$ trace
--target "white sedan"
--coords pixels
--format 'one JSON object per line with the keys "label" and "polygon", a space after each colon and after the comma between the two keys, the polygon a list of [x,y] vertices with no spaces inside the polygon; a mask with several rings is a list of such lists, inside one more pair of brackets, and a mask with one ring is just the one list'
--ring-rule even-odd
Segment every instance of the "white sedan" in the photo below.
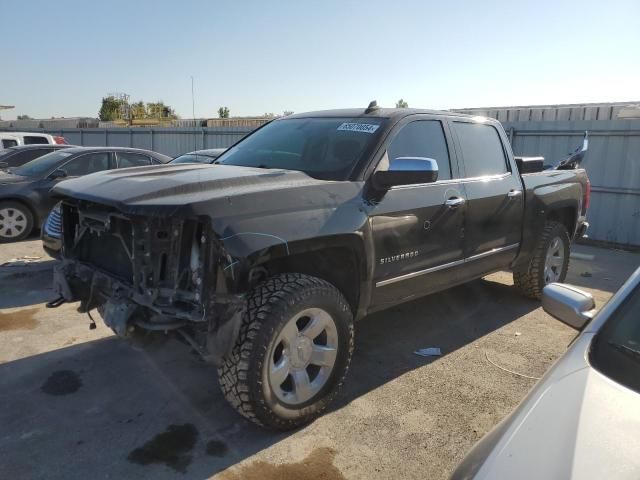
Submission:
{"label": "white sedan", "polygon": [[544,288],[543,308],[556,318],[578,329],[585,327],[566,352],[534,388],[516,410],[476,444],[452,475],[451,479],[579,479],[640,480],[640,269],[638,269],[595,317],[595,303],[591,295],[569,285],[551,284]]}

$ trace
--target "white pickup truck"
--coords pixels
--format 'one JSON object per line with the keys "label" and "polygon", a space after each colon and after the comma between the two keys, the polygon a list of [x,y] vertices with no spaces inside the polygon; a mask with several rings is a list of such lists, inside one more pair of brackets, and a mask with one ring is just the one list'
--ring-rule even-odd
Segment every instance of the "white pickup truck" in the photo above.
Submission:
{"label": "white pickup truck", "polygon": [[65,144],[66,142],[65,138],[61,136],[54,136],[49,134],[43,133],[19,132],[9,131],[11,132],[0,132],[0,150],[14,146],[36,144]]}

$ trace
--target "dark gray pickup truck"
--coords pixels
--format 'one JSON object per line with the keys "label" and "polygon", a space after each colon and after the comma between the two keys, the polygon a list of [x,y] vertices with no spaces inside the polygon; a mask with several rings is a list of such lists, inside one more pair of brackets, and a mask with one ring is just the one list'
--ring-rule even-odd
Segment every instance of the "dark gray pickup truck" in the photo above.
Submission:
{"label": "dark gray pickup truck", "polygon": [[372,104],[365,110],[339,110],[293,115],[273,121],[252,133],[219,157],[215,165],[154,166],[104,172],[59,183],[52,192],[62,203],[62,263],[55,271],[54,284],[61,297],[54,303],[81,301],[79,311],[98,309],[106,324],[121,336],[134,336],[151,331],[177,331],[205,358],[217,365],[223,394],[242,415],[263,426],[289,430],[323,413],[345,378],[354,346],[354,322],[370,313],[504,269],[513,269],[516,288],[536,299],[546,283],[563,280],[568,267],[570,242],[585,231],[589,189],[587,176],[575,160],[544,171],[541,159],[515,159],[504,131],[498,121],[444,112],[408,109],[381,109]]}

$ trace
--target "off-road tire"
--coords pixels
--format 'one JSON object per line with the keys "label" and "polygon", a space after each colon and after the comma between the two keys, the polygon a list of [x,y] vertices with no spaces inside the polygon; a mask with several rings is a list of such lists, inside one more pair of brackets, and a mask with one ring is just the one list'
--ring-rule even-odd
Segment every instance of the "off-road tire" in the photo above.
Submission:
{"label": "off-road tire", "polygon": [[[305,424],[322,414],[337,394],[346,376],[354,348],[354,333],[353,316],[349,305],[340,291],[328,282],[308,275],[291,273],[273,276],[255,288],[248,297],[238,336],[231,352],[223,360],[218,368],[219,382],[225,398],[241,415],[259,425],[276,430],[290,430]],[[264,382],[262,373],[270,344],[291,317],[306,308],[323,308],[333,317],[338,333],[338,345],[336,362],[329,378],[320,391],[308,401],[298,407],[282,404],[272,394],[270,399],[265,394],[264,389],[271,388]],[[280,415],[284,407],[288,415]]]}
{"label": "off-road tire", "polygon": [[25,239],[32,233],[34,225],[34,217],[29,207],[22,203],[14,201],[0,201],[0,210],[7,209],[12,209],[19,212],[26,220],[26,225],[23,231],[19,235],[12,237],[8,237],[0,235],[0,243],[7,243],[19,241]]}
{"label": "off-road tire", "polygon": [[546,221],[543,231],[537,243],[533,253],[532,258],[527,268],[513,271],[513,275],[514,285],[521,293],[530,298],[535,299],[540,299],[542,295],[542,291],[546,284],[544,274],[546,255],[552,240],[557,237],[561,239],[564,249],[564,261],[558,282],[564,281],[567,273],[569,264],[570,242],[569,234],[566,227],[561,223],[554,221]]}

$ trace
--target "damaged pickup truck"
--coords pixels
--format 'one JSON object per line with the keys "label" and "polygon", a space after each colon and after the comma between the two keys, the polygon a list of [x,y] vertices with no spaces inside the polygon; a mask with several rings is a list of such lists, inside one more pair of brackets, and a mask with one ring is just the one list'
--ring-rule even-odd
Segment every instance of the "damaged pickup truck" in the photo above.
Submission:
{"label": "damaged pickup truck", "polygon": [[62,263],[55,269],[54,284],[62,302],[80,302],[79,312],[97,311],[117,335],[128,336],[149,331],[177,331],[205,358],[217,366],[221,388],[230,404],[245,417],[261,425],[278,429],[293,429],[321,414],[336,394],[347,373],[354,346],[354,321],[374,312],[507,268],[514,271],[515,286],[534,299],[548,282],[563,281],[568,269],[570,241],[585,231],[590,184],[577,159],[543,171],[542,159],[515,159],[504,131],[497,121],[447,112],[406,109],[380,109],[372,103],[366,110],[339,110],[293,115],[273,121],[255,131],[220,156],[215,165],[156,166],[107,171],[59,183],[52,192],[62,205]]}

